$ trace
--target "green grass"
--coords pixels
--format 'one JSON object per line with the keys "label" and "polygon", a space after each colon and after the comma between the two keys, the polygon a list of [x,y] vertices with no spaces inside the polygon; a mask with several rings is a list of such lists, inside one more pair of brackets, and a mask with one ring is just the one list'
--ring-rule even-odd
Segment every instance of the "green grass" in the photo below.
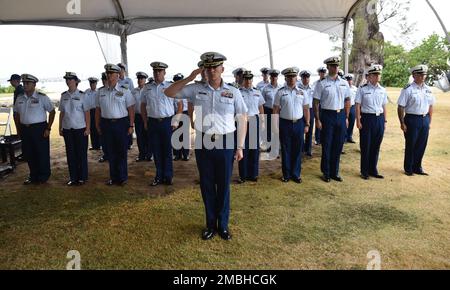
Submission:
{"label": "green grass", "polygon": [[[367,253],[372,250],[380,251],[383,269],[450,269],[450,161],[448,156],[450,140],[450,94],[439,94],[429,145],[424,164],[431,177],[405,177],[402,173],[404,143],[395,114],[395,106],[389,106],[390,116],[380,159],[379,170],[387,177],[384,181],[373,180],[366,182],[359,178],[359,153],[357,145],[346,145],[341,171],[346,182],[326,184],[320,181],[318,146],[314,147],[316,156],[303,162],[303,185],[281,183],[280,161],[261,162],[261,180],[256,184],[232,185],[232,206],[230,226],[234,240],[226,242],[217,237],[206,243],[199,238],[204,224],[204,210],[199,188],[194,181],[197,177],[195,162],[175,163],[175,187],[151,189],[148,184],[154,173],[153,164],[130,164],[130,184],[123,188],[108,188],[101,183],[107,179],[107,167],[93,162],[98,154],[90,152],[90,182],[86,187],[68,188],[64,186],[67,176],[63,143],[60,137],[53,136],[52,143],[53,174],[49,185],[33,188],[21,186],[21,182],[27,173],[26,165],[22,164],[14,174],[1,181],[0,198],[0,269],[65,269],[69,250],[79,250],[83,269],[337,269],[365,269],[368,262]],[[390,90],[391,98],[396,99],[399,90]],[[130,155],[130,160],[136,156],[135,149]]]}

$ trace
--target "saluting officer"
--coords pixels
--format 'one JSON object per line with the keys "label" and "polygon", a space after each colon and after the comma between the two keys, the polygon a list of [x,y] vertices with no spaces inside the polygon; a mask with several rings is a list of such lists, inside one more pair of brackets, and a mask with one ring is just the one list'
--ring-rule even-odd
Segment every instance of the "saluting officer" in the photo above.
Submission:
{"label": "saluting officer", "polygon": [[125,185],[128,180],[127,153],[128,141],[129,135],[133,134],[134,124],[134,109],[135,101],[131,93],[127,87],[118,84],[120,69],[117,65],[111,64],[106,64],[105,69],[107,76],[107,83],[105,87],[99,89],[96,102],[96,126],[98,131],[102,136],[108,151],[110,175],[110,180],[105,183],[108,185]]}
{"label": "saluting officer", "polygon": [[145,89],[145,86],[148,76],[145,72],[137,72],[136,74],[138,86],[131,91],[133,96],[135,100],[135,129],[139,153],[137,158],[135,162],[150,161],[152,157],[152,153],[150,148],[148,139],[147,132],[144,127],[143,119],[141,113],[141,102],[143,98],[143,94]]}
{"label": "saluting officer", "polygon": [[355,101],[356,103],[356,114],[357,126],[360,131],[361,165],[361,176],[365,181],[370,177],[381,179],[385,178],[378,172],[377,166],[380,148],[383,139],[385,128],[385,124],[387,121],[387,114],[386,107],[388,100],[386,90],[380,84],[382,70],[382,66],[374,64],[368,70],[368,83],[364,85],[358,90]]}
{"label": "saluting officer", "polygon": [[[326,67],[319,67],[317,71],[319,75],[319,80],[315,81],[312,87],[313,91],[314,90],[318,83],[326,78],[328,71]],[[320,138],[321,134],[321,130],[316,126],[314,134],[315,141],[315,145],[321,145],[321,141]],[[320,103],[319,105],[319,111],[320,109]]]}
{"label": "saluting officer", "polygon": [[238,182],[243,184],[247,181],[257,182],[259,171],[259,134],[260,124],[264,122],[264,114],[263,105],[265,101],[260,91],[253,88],[252,83],[254,77],[251,71],[243,71],[243,77],[244,81],[243,86],[240,90],[241,93],[248,110],[248,119],[247,132],[245,140],[245,146],[243,152],[243,159],[239,163],[239,174],[240,178]]}
{"label": "saluting officer", "polygon": [[[228,228],[230,205],[230,185],[233,167],[233,154],[236,161],[242,160],[246,131],[246,116],[247,108],[239,90],[234,87],[223,82],[222,75],[224,70],[223,63],[226,59],[224,55],[214,52],[209,52],[201,55],[208,78],[208,83],[198,83],[185,86],[194,79],[204,69],[200,68],[192,72],[190,76],[171,85],[165,92],[169,97],[186,98],[197,107],[201,107],[201,111],[196,111],[196,120],[195,125],[197,132],[196,147],[195,154],[200,176],[201,190],[206,212],[206,228],[201,235],[204,240],[212,239],[218,229],[221,238],[225,240],[232,239]],[[238,120],[237,149],[235,152],[234,132],[235,128],[235,114]]]}
{"label": "saluting officer", "polygon": [[166,70],[169,66],[162,62],[153,62],[149,65],[153,68],[154,83],[146,85],[143,95],[141,107],[141,112],[145,128],[148,132],[149,140],[153,152],[156,169],[156,175],[150,186],[156,186],[163,183],[169,185],[173,185],[173,163],[171,139],[173,130],[177,128],[178,124],[172,123],[172,117],[176,114],[182,113],[182,103],[178,101],[178,112],[174,111],[174,100],[166,96],[164,92],[171,84],[165,80]]}
{"label": "saluting officer", "polygon": [[425,83],[428,67],[425,65],[419,65],[411,69],[414,82],[406,86],[402,91],[398,101],[398,116],[401,124],[401,128],[404,133],[406,145],[405,147],[404,170],[406,175],[411,176],[414,174],[423,175],[429,175],[422,169],[422,162],[428,141],[430,126],[432,121],[433,111],[433,107],[435,103],[435,99],[430,89]]}
{"label": "saluting officer", "polygon": [[[96,102],[97,88],[98,79],[94,77],[87,78],[91,87],[85,91],[85,95],[86,103],[88,107],[90,110],[90,117],[91,123],[94,123],[95,121]],[[98,133],[94,127],[94,130],[91,130],[90,133],[91,146],[88,150],[100,150],[101,144],[100,139]]]}
{"label": "saluting officer", "polygon": [[358,88],[357,87],[353,85],[353,76],[352,74],[348,74],[344,76],[344,79],[347,80],[350,89],[351,95],[350,100],[350,104],[349,123],[346,136],[346,142],[354,144],[355,142],[353,139],[353,133],[355,122],[356,113],[355,108],[355,99]]}
{"label": "saluting officer", "polygon": [[70,179],[67,183],[68,186],[83,185],[88,179],[88,163],[87,158],[88,136],[90,133],[90,105],[84,93],[77,88],[80,81],[75,72],[66,72],[64,78],[68,87],[68,91],[62,93],[60,102],[59,131],[60,136],[64,136]]}
{"label": "saluting officer", "polygon": [[312,144],[314,125],[314,120],[313,97],[313,93],[314,91],[310,84],[311,72],[306,70],[302,70],[299,75],[301,79],[298,83],[298,87],[305,92],[305,96],[308,100],[309,107],[310,125],[308,131],[305,135],[303,152],[310,157],[312,156]]}
{"label": "saluting officer", "polygon": [[265,67],[260,70],[261,71],[263,80],[257,84],[256,88],[261,92],[262,92],[265,87],[270,84],[269,77],[269,73],[270,69],[266,67]]}
{"label": "saluting officer", "polygon": [[[275,69],[271,69],[268,73],[270,76],[270,83],[263,89],[262,94],[265,101],[264,106],[263,104],[264,113],[266,117],[266,123],[265,127],[267,134],[263,134],[263,140],[267,139],[267,142],[270,143],[272,139],[272,119],[275,96],[278,91],[281,87],[278,83],[278,78],[280,71]],[[271,150],[268,147],[267,150]]]}
{"label": "saluting officer", "polygon": [[283,183],[292,180],[297,183],[302,183],[301,174],[301,155],[303,151],[304,134],[308,132],[310,126],[309,105],[309,100],[304,91],[297,87],[297,76],[299,73],[299,69],[295,67],[291,67],[282,71],[286,82],[284,86],[276,93],[274,104],[274,114],[279,114],[279,131],[281,147],[283,177],[282,178]]}
{"label": "saluting officer", "polygon": [[[15,118],[15,123],[20,124],[18,127],[18,132],[22,139],[23,144],[24,156],[28,164],[30,172],[29,177],[24,183],[25,185],[34,184],[39,184],[47,182],[51,174],[50,163],[50,144],[49,139],[51,128],[55,115],[55,110],[53,105],[48,96],[40,92],[36,92],[36,83],[40,80],[31,74],[23,74],[21,78],[24,85],[24,93],[19,95],[14,106]],[[48,121],[47,120],[47,112],[49,112]]]}
{"label": "saluting officer", "polygon": [[[321,163],[321,170],[323,174],[322,179],[326,182],[330,182],[330,178],[341,183],[343,180],[339,175],[339,168],[340,158],[345,140],[347,130],[350,107],[350,99],[351,93],[347,81],[343,80],[337,75],[340,61],[340,57],[330,57],[323,62],[327,65],[329,74],[325,79],[317,83],[314,93],[314,104],[316,125],[318,129],[321,129],[322,156]],[[319,105],[321,106],[320,112]]]}

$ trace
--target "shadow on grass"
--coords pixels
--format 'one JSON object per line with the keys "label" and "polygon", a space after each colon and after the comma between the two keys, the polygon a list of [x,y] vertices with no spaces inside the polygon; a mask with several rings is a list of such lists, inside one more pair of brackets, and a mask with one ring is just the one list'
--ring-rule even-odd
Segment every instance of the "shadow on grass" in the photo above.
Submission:
{"label": "shadow on grass", "polygon": [[283,238],[284,242],[294,244],[304,242],[324,244],[325,243],[334,243],[344,238],[355,236],[365,232],[371,232],[379,230],[385,227],[400,227],[407,230],[414,230],[418,228],[419,224],[417,216],[397,209],[393,207],[379,203],[370,204],[366,203],[351,204],[347,203],[340,204],[331,206],[328,210],[328,214],[320,219],[322,220],[296,222],[288,225],[288,230],[285,231]]}

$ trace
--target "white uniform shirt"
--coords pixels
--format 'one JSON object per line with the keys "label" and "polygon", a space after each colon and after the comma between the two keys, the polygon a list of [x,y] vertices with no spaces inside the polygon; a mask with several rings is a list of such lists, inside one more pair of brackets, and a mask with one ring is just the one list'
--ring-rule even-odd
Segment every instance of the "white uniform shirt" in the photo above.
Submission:
{"label": "white uniform shirt", "polygon": [[360,104],[361,106],[361,112],[369,114],[375,114],[379,115],[383,113],[383,106],[388,103],[388,97],[385,88],[378,84],[375,87],[371,84],[366,84],[358,89],[356,96],[355,103]]}
{"label": "white uniform shirt", "polygon": [[288,120],[298,120],[303,118],[303,110],[304,106],[309,105],[308,97],[307,97],[305,92],[301,89],[297,87],[293,89],[286,86],[282,87],[277,93],[275,97],[274,105],[279,106],[280,108],[280,118]]}
{"label": "white uniform shirt", "polygon": [[86,124],[85,113],[90,110],[85,93],[84,93],[77,89],[75,92],[71,93],[68,91],[62,93],[60,101],[59,111],[64,114],[62,122],[62,128],[67,130],[72,129],[81,129],[86,128]]}
{"label": "white uniform shirt", "polygon": [[425,115],[429,113],[429,107],[435,104],[435,98],[432,94],[431,90],[427,85],[419,86],[414,82],[413,82],[402,90],[400,96],[398,100],[398,105],[405,108],[406,114]]}
{"label": "white uniform shirt", "polygon": [[98,90],[97,98],[96,103],[96,107],[101,108],[101,117],[108,119],[118,119],[123,118],[128,116],[128,108],[135,105],[135,101],[129,89],[118,84],[113,88],[103,87]]}
{"label": "white uniform shirt", "polygon": [[45,122],[47,121],[47,112],[50,112],[54,110],[54,106],[48,96],[42,93],[35,91],[30,98],[25,94],[19,95],[14,106],[14,111],[20,115],[20,124],[28,125]]}

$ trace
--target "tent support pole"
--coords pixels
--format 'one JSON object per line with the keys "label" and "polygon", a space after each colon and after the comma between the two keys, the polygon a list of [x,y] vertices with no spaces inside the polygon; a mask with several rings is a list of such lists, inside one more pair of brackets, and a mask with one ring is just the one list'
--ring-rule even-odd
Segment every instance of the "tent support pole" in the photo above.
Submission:
{"label": "tent support pole", "polygon": [[[120,37],[121,43],[120,42],[121,50],[121,62],[127,66],[128,67],[127,47],[127,33],[125,32],[123,32]],[[126,74],[128,77],[128,71],[127,69]]]}
{"label": "tent support pole", "polygon": [[267,36],[268,46],[269,50],[270,64],[271,69],[274,69],[273,56],[272,45],[271,38],[270,34],[269,27],[268,23],[265,23],[265,27]]}
{"label": "tent support pole", "polygon": [[349,39],[349,25],[351,18],[347,18],[345,21],[344,29],[343,48],[344,69],[345,74],[348,74],[349,72],[349,52],[348,54],[349,47],[349,43],[348,45]]}

